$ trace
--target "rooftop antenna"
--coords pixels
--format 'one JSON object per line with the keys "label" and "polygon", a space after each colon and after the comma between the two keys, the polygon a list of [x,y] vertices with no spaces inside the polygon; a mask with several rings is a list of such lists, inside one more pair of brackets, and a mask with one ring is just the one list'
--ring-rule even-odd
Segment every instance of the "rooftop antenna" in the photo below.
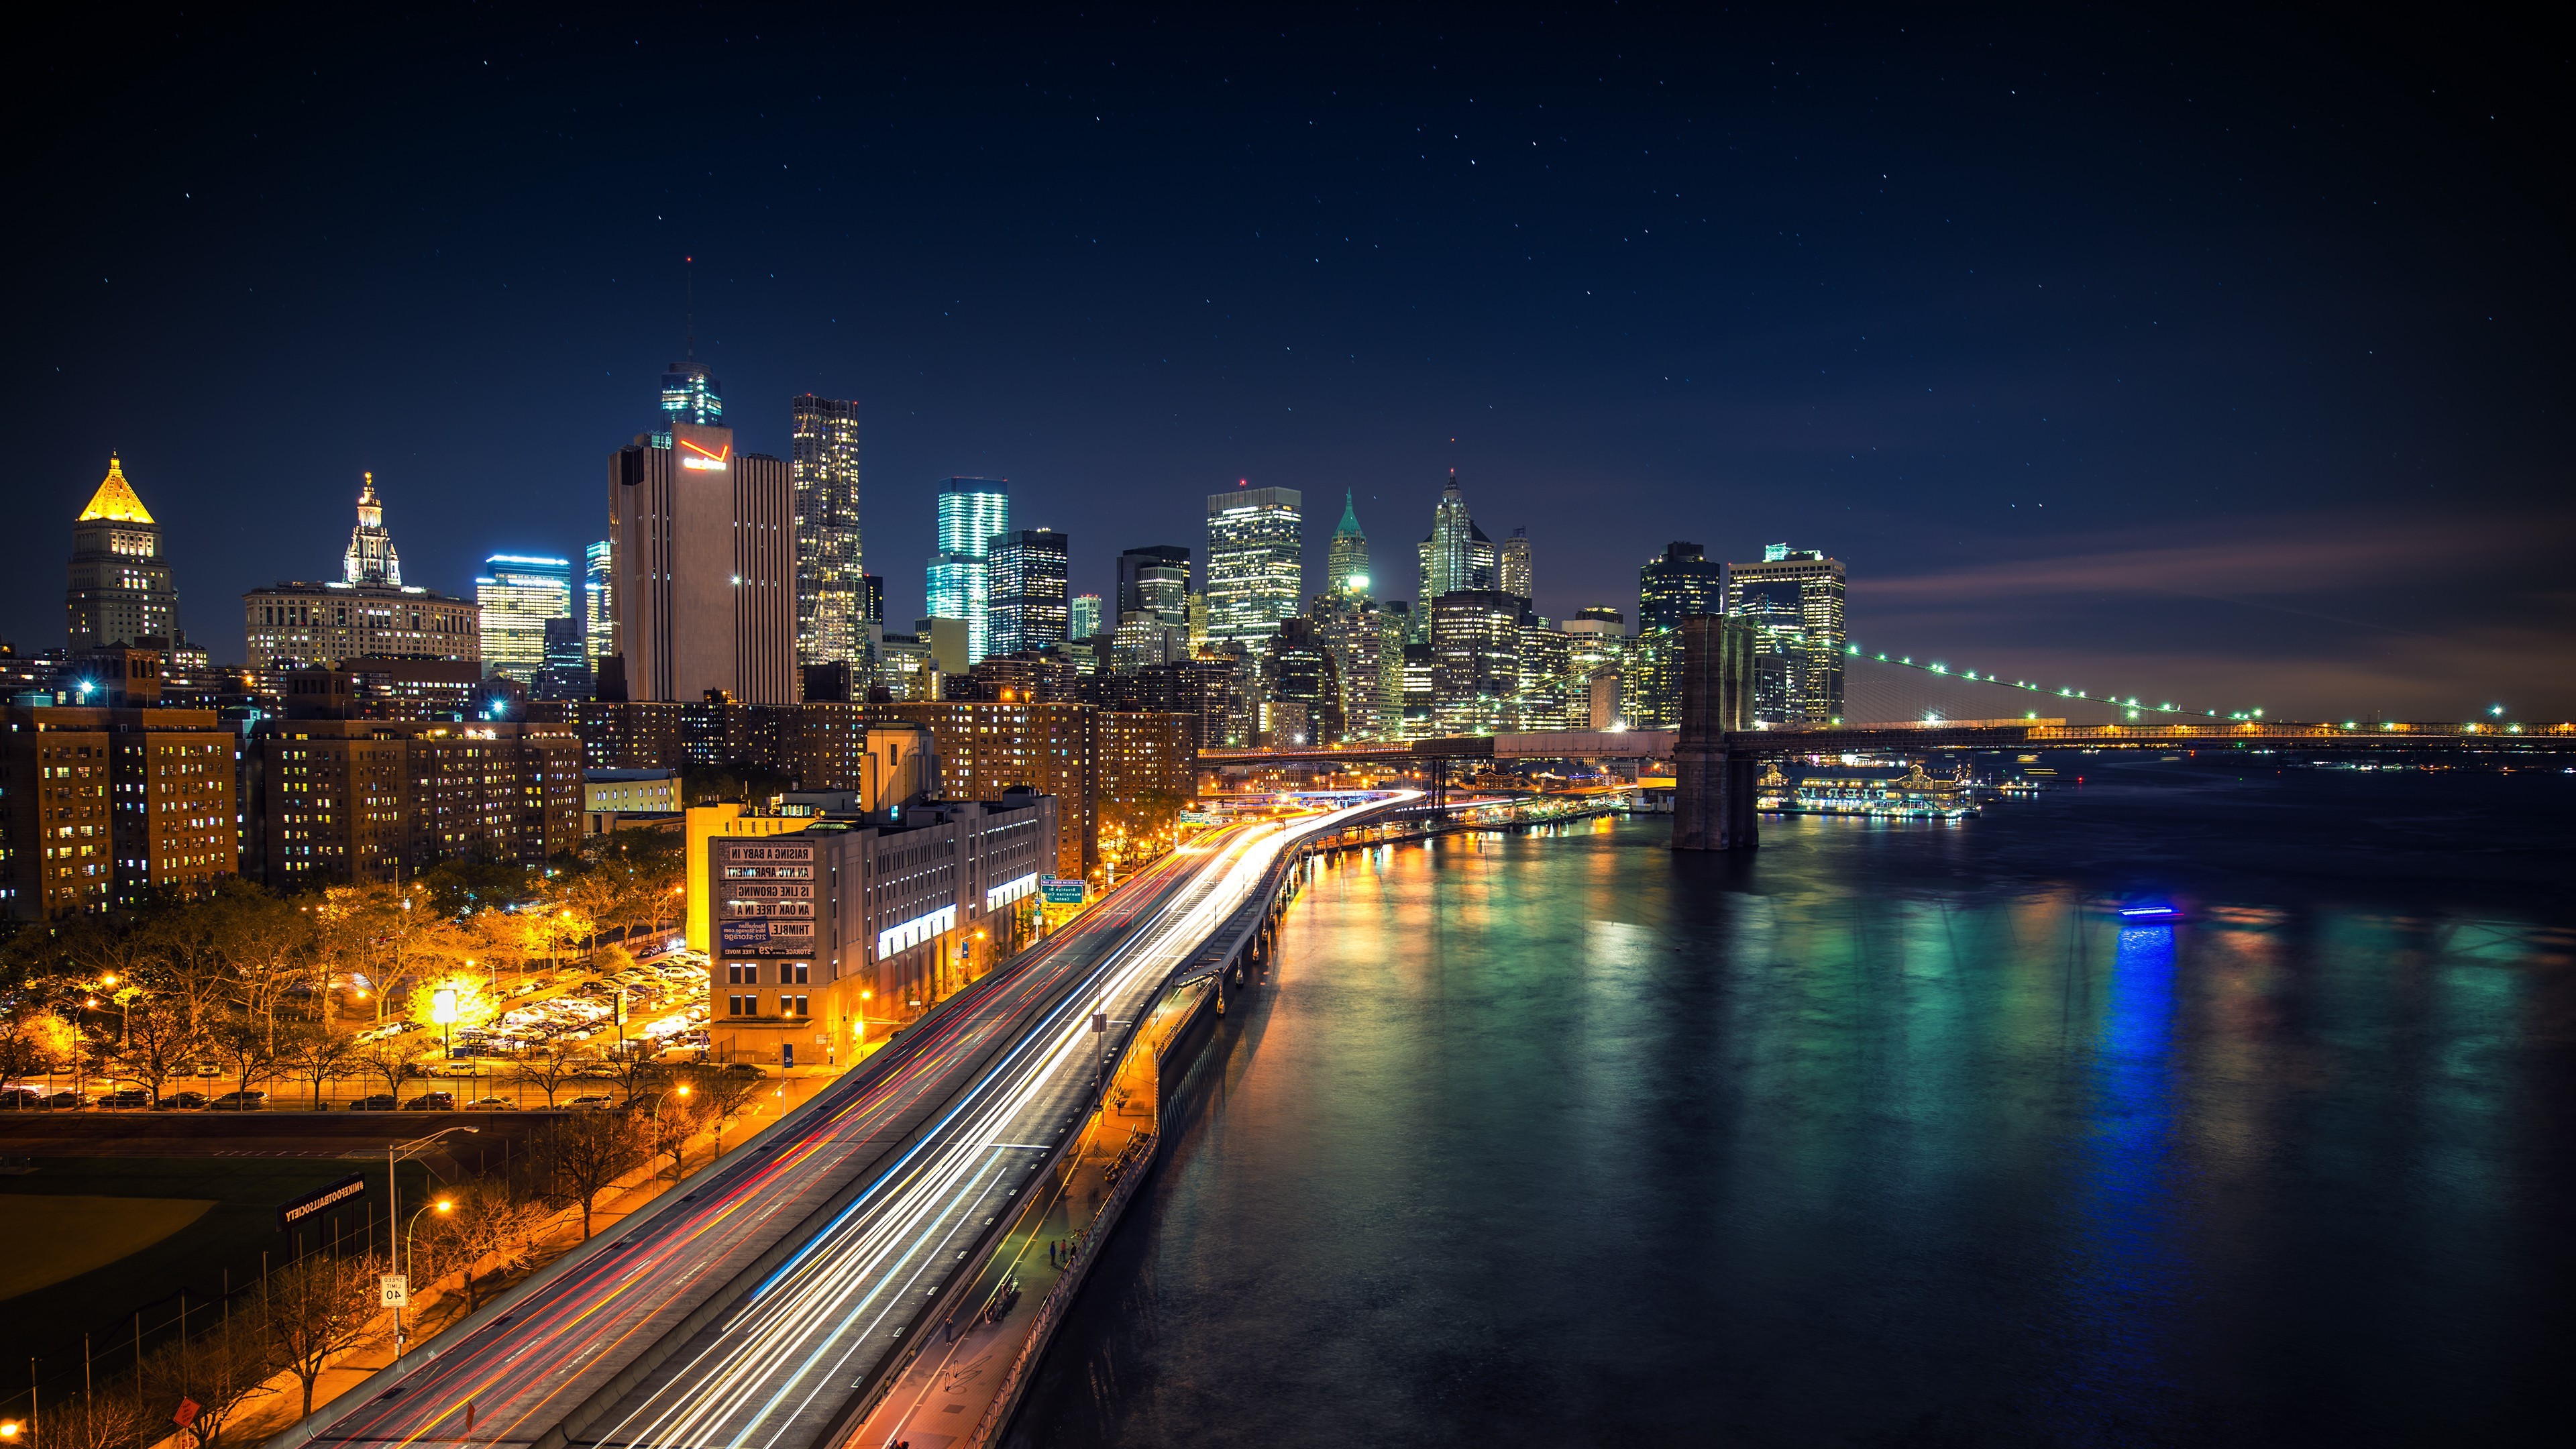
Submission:
{"label": "rooftop antenna", "polygon": [[690,365],[694,363],[694,278],[693,256],[684,256],[685,292],[686,298],[684,346],[685,359]]}

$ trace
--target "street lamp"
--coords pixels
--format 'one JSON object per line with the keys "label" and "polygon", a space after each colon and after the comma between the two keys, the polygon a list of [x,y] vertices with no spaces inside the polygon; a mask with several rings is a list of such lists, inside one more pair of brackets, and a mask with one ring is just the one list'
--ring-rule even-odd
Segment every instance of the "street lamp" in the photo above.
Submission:
{"label": "street lamp", "polygon": [[[399,1182],[396,1170],[397,1154],[408,1154],[427,1147],[446,1135],[458,1132],[475,1135],[480,1129],[470,1126],[456,1126],[443,1129],[402,1144],[387,1144],[387,1159],[389,1200],[388,1226],[399,1217]],[[397,1306],[395,1325],[395,1357],[399,1360],[404,1350],[404,1335],[401,1318],[401,1309]],[[401,1244],[388,1244],[396,1250],[394,1268],[397,1276],[403,1274]],[[435,1204],[442,1211],[448,1210],[445,1205]]]}

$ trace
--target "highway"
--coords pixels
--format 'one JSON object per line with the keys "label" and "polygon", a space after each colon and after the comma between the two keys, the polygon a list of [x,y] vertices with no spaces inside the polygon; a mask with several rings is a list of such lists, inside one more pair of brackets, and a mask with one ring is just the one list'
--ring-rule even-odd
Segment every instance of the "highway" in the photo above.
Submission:
{"label": "highway", "polygon": [[386,1445],[459,1442],[688,1446],[815,1445],[839,1420],[855,1389],[903,1346],[901,1335],[983,1230],[1037,1173],[1054,1142],[1078,1124],[1097,1070],[1094,1010],[1117,1026],[1146,1006],[1168,972],[1236,905],[1289,840],[1336,825],[1359,807],[1287,822],[1235,826],[1163,861],[1011,966],[968,987],[929,1018],[708,1173],[486,1309],[474,1322],[413,1353],[275,1442]]}

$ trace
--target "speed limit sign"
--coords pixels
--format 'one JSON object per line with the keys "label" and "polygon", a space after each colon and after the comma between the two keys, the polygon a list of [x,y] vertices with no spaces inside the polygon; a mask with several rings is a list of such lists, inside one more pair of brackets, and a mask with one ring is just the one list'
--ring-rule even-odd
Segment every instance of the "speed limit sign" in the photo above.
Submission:
{"label": "speed limit sign", "polygon": [[407,1275],[380,1275],[380,1306],[384,1308],[402,1308],[407,1306]]}

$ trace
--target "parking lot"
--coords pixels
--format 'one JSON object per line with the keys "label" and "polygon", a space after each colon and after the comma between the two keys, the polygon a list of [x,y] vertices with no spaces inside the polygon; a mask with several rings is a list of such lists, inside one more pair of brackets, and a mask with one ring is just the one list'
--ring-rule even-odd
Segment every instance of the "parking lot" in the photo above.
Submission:
{"label": "parking lot", "polygon": [[0,1113],[238,1112],[312,1110],[340,1111],[481,1112],[600,1107],[622,1100],[620,1063],[640,1059],[672,1063],[695,1061],[707,1045],[708,981],[706,956],[688,950],[670,950],[603,976],[571,967],[522,979],[487,1025],[445,1028],[403,1019],[359,1029],[352,1040],[359,1053],[372,1055],[379,1042],[412,1049],[390,1055],[398,1080],[373,1061],[355,1062],[320,1083],[283,1072],[255,1074],[246,1090],[235,1069],[205,1060],[163,1084],[157,1106],[147,1085],[131,1078],[40,1077],[0,1090]]}

